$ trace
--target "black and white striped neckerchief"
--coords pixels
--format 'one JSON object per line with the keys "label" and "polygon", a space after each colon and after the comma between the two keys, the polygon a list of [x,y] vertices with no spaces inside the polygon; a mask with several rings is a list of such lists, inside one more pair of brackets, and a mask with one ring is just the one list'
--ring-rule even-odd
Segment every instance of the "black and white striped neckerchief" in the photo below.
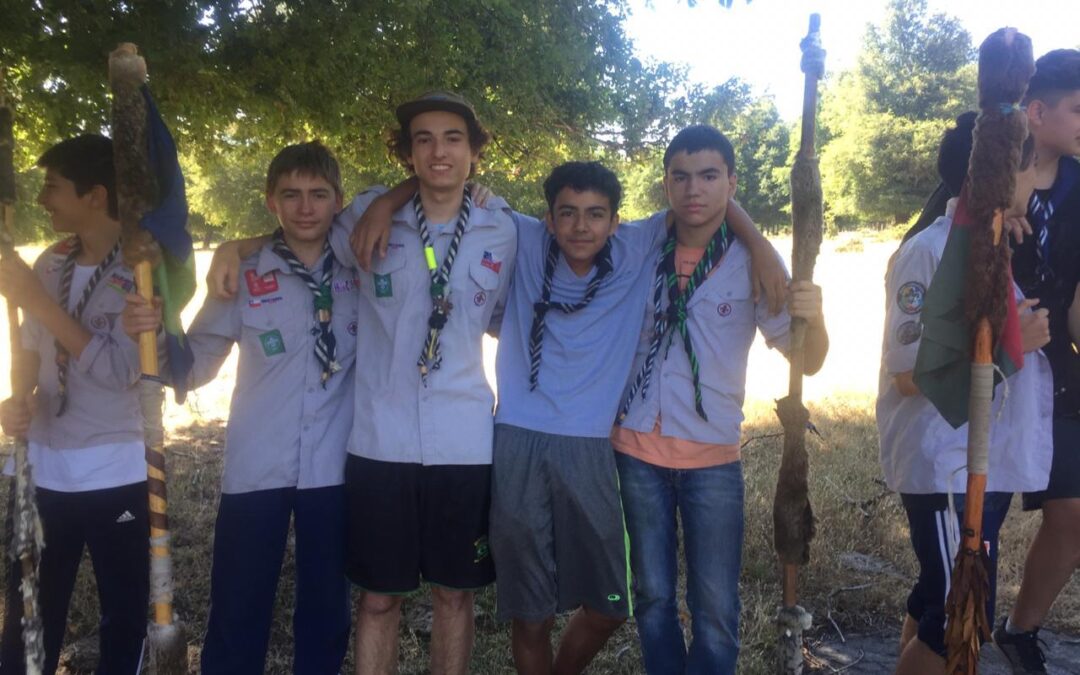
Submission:
{"label": "black and white striped neckerchief", "polygon": [[314,315],[319,331],[315,344],[314,353],[322,369],[321,380],[324,388],[331,375],[342,368],[336,360],[336,340],[332,328],[332,308],[333,302],[331,286],[335,259],[328,240],[324,241],[322,253],[323,261],[318,282],[312,275],[305,264],[297,258],[284,239],[283,231],[280,227],[273,235],[272,251],[287,263],[291,271],[304,282],[313,294],[314,303]]}
{"label": "black and white striped neckerchief", "polygon": [[[82,242],[75,238],[75,243],[62,264],[58,293],[60,305],[64,311],[69,313],[76,321],[80,322],[90,298],[106,270],[112,266],[120,251],[119,242],[109,251],[101,262],[97,265],[83,290],[76,306],[73,310],[69,310],[71,288],[77,257],[82,251]],[[54,340],[57,367],[59,406],[57,418],[65,413],[67,404],[67,379],[70,357],[69,353],[58,340]]]}
{"label": "black and white striped neckerchief", "polygon": [[1035,240],[1036,272],[1041,282],[1053,276],[1053,272],[1050,266],[1049,233],[1049,225],[1054,213],[1054,204],[1049,190],[1033,190],[1028,205],[1028,212],[1034,232]]}
{"label": "black and white striped neckerchief", "polygon": [[449,299],[449,279],[458,250],[471,212],[472,204],[471,197],[467,190],[464,194],[456,226],[446,256],[441,265],[437,265],[435,252],[419,192],[413,198],[413,205],[431,281],[429,289],[432,302],[432,310],[428,320],[429,332],[417,363],[423,381],[426,387],[428,374],[433,370],[438,370],[441,365],[440,333],[446,324],[453,306]]}
{"label": "black and white striped neckerchief", "polygon": [[595,296],[604,280],[613,270],[610,239],[596,255],[596,272],[587,285],[583,299],[578,303],[551,302],[551,286],[560,251],[556,238],[550,236],[544,269],[540,302],[535,302],[529,344],[529,356],[530,360],[529,383],[530,392],[537,388],[545,324],[546,313],[553,309],[568,314],[576,312],[588,306]]}
{"label": "black and white striped neckerchief", "polygon": [[[688,324],[688,305],[694,292],[707,278],[731,245],[732,237],[725,221],[710,240],[701,259],[694,269],[684,289],[680,291],[675,263],[676,241],[675,227],[670,229],[657,270],[653,293],[654,315],[653,335],[645,361],[628,392],[617,419],[619,423],[625,418],[633,401],[639,392],[643,400],[650,384],[653,367],[664,338],[668,337],[666,356],[676,332],[680,335],[690,364],[695,398],[695,409],[699,416],[707,421],[707,416],[704,410],[700,380],[700,366],[691,341]],[[662,306],[662,296],[666,286],[669,302],[666,313]]]}

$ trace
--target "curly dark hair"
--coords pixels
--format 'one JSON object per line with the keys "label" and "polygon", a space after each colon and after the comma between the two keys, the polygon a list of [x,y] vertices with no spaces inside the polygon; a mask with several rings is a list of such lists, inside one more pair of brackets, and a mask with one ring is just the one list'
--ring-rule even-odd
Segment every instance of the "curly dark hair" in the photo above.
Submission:
{"label": "curly dark hair", "polygon": [[591,191],[607,196],[612,214],[617,213],[621,202],[622,187],[616,175],[609,169],[600,163],[595,161],[589,162],[571,161],[560,165],[553,169],[545,181],[543,187],[549,211],[553,212],[556,198],[563,188],[569,187],[578,192]]}
{"label": "curly dark hair", "polygon": [[[387,135],[387,146],[390,154],[404,165],[410,172],[414,172],[413,166],[409,163],[407,158],[411,155],[412,147],[411,120],[409,127],[396,127],[390,130]],[[463,116],[467,131],[470,146],[473,152],[477,153],[480,159],[484,159],[484,150],[491,139],[491,134],[476,119]],[[470,168],[470,179],[475,173],[477,167],[475,161]]]}

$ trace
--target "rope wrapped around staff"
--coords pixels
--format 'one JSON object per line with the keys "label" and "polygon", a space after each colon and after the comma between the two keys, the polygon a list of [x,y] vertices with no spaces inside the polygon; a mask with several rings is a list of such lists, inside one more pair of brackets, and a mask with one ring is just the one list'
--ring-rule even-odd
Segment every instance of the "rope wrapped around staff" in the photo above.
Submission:
{"label": "rope wrapped around staff", "polygon": [[[152,269],[161,261],[161,249],[151,234],[139,226],[142,216],[152,209],[157,200],[158,187],[147,153],[147,105],[142,91],[146,81],[146,64],[134,45],[127,43],[118,46],[109,59],[110,84],[113,94],[112,117],[117,194],[125,264],[133,269],[138,294],[150,301],[154,296]],[[150,571],[150,599],[153,609],[153,617],[148,629],[148,657],[151,671],[158,675],[187,673],[187,647],[183,628],[173,611],[173,579],[167,511],[166,471],[162,417],[164,392],[159,373],[157,338],[153,332],[145,332],[139,335],[140,363],[143,375],[139,391],[144,427],[148,480],[151,566]]]}
{"label": "rope wrapped around staff", "polygon": [[1008,244],[1002,233],[1004,215],[1014,199],[1015,181],[1027,132],[1027,118],[1018,107],[1034,69],[1030,38],[1008,27],[992,34],[979,46],[979,115],[976,121],[966,194],[961,197],[970,225],[970,245],[964,284],[964,312],[969,332],[973,337],[967,456],[967,485],[961,543],[957,556],[946,603],[947,673],[971,675],[977,674],[980,644],[990,638],[990,627],[986,611],[986,599],[989,592],[988,559],[982,540],[983,505],[987,480],[991,401],[994,387],[993,352],[1007,321],[1012,290]]}
{"label": "rope wrapped around staff", "polygon": [[[44,544],[43,531],[37,506],[32,470],[28,460],[28,445],[25,436],[14,439],[14,487],[9,504],[11,523],[9,553],[13,560],[19,561],[21,577],[20,583],[23,605],[21,625],[23,635],[25,668],[28,675],[39,675],[43,670],[45,658],[44,633],[38,602],[39,575],[38,567]],[[0,233],[0,258],[17,255],[14,246],[14,214],[15,192],[13,113],[0,92],[0,204],[3,210],[3,229]],[[15,304],[7,302],[7,312],[11,361],[11,386],[13,397],[30,390],[19,378],[17,365],[20,352],[19,314]]]}

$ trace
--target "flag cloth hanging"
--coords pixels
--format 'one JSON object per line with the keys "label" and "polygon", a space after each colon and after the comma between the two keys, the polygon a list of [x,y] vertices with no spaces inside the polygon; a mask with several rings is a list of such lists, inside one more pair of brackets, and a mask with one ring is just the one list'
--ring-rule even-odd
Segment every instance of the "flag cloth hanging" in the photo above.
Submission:
{"label": "flag cloth hanging", "polygon": [[192,237],[187,230],[188,211],[183,174],[178,159],[175,143],[157,109],[148,86],[142,85],[141,90],[146,103],[147,116],[147,155],[159,188],[157,205],[140,218],[140,227],[150,232],[161,248],[161,262],[154,268],[154,283],[157,293],[162,299],[168,373],[167,381],[173,387],[176,401],[181,404],[186,397],[188,377],[193,364],[193,355],[183,331],[181,312],[193,296],[196,288],[196,280]]}
{"label": "flag cloth hanging", "polygon": [[[968,422],[968,405],[971,383],[972,338],[965,315],[965,279],[971,247],[971,235],[974,224],[968,209],[969,192],[965,186],[961,193],[940,263],[927,290],[922,310],[922,335],[914,371],[914,380],[920,391],[955,429]],[[1023,350],[1015,295],[1010,291],[1007,296],[1008,306],[1001,335],[994,348],[993,359],[999,371],[995,376],[995,385],[1003,376],[1008,377],[1023,367]],[[1009,283],[1011,288],[1012,278],[1009,270]]]}

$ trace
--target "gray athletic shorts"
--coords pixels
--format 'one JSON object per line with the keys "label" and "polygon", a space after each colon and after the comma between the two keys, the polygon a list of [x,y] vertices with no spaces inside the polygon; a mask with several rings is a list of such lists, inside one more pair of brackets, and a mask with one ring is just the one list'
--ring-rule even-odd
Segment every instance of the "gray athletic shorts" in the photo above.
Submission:
{"label": "gray athletic shorts", "polygon": [[502,424],[495,427],[492,479],[492,505],[489,534],[491,549],[496,570],[497,615],[500,620],[517,619],[534,622],[583,605],[610,617],[627,618],[632,612],[629,585],[628,547],[613,449],[608,438],[584,438],[554,435]]}

